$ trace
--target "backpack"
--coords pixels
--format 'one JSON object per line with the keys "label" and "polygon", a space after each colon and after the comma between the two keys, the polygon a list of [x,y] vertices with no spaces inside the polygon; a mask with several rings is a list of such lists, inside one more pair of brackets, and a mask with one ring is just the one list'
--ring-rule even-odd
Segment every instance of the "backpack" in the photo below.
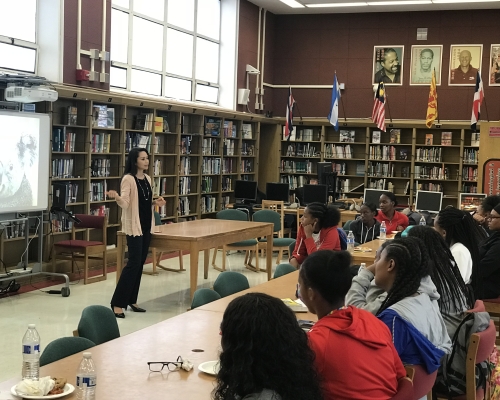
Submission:
{"label": "backpack", "polygon": [[341,228],[337,228],[339,234],[339,238],[340,242],[341,250],[347,250],[347,236],[345,231]]}
{"label": "backpack", "polygon": [[[466,393],[466,360],[468,347],[472,333],[481,332],[488,328],[490,320],[490,315],[486,312],[474,312],[467,315],[458,326],[456,331],[452,340],[452,349],[451,353],[444,356],[441,367],[438,373],[435,388],[437,393],[448,394],[449,399]],[[485,389],[487,380],[489,375],[489,365],[488,360],[480,363],[476,364],[476,389],[481,388]]]}

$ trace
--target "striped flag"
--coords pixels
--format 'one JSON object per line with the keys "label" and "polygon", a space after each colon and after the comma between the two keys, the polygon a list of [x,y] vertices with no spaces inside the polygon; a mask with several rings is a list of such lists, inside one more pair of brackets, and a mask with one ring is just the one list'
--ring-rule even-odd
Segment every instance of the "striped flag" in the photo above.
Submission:
{"label": "striped flag", "polygon": [[480,117],[480,107],[484,97],[483,83],[482,82],[479,71],[477,73],[475,91],[473,101],[472,113],[471,120],[471,129],[476,131],[476,124]]}
{"label": "striped flag", "polygon": [[289,93],[286,112],[285,134],[285,139],[290,140],[290,136],[293,130],[293,110],[295,102],[294,98],[293,97],[291,87],[289,87]]}
{"label": "striped flag", "polygon": [[371,120],[376,124],[379,129],[385,132],[386,131],[385,126],[385,91],[383,82],[380,82],[376,91],[374,99],[374,103]]}
{"label": "striped flag", "polygon": [[337,77],[335,72],[334,77],[334,81],[332,93],[332,97],[330,111],[327,118],[334,127],[336,132],[337,130],[338,132],[338,118],[339,114],[338,110],[339,102],[341,95],[340,89],[338,83]]}
{"label": "striped flag", "polygon": [[428,128],[431,128],[433,123],[438,117],[437,89],[436,86],[435,70],[433,70],[428,101],[428,105],[426,119],[426,124]]}

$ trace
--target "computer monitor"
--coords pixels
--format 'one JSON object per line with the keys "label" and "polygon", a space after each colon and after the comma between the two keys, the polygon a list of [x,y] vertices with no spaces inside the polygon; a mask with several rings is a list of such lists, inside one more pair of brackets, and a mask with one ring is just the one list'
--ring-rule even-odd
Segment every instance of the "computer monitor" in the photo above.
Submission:
{"label": "computer monitor", "polygon": [[332,162],[318,162],[317,165],[318,183],[324,185],[328,185],[328,193],[335,201],[337,190],[337,172],[333,170]]}
{"label": "computer monitor", "polygon": [[465,211],[476,211],[478,206],[481,205],[482,202],[486,196],[486,194],[480,193],[459,193],[459,201],[460,209],[464,210]]}
{"label": "computer monitor", "polygon": [[437,213],[441,210],[443,193],[442,192],[430,191],[417,190],[416,199],[415,209],[417,212],[426,211],[433,213]]}
{"label": "computer monitor", "polygon": [[237,201],[251,203],[256,202],[257,198],[257,181],[235,180],[234,190],[234,194]]}
{"label": "computer monitor", "polygon": [[66,205],[69,201],[68,196],[68,183],[61,183],[53,183],[52,200],[52,204],[51,211],[62,211],[66,209]]}
{"label": "computer monitor", "polygon": [[328,189],[327,185],[315,185],[307,184],[303,186],[304,188],[304,194],[303,196],[304,204],[307,205],[314,202],[319,202],[325,204],[327,203],[328,195]]}
{"label": "computer monitor", "polygon": [[286,203],[290,203],[289,190],[289,183],[275,183],[268,182],[266,185],[266,200],[282,201]]}
{"label": "computer monitor", "polygon": [[386,190],[374,189],[365,189],[364,192],[363,201],[364,203],[373,204],[377,207],[377,210],[379,208],[380,198],[381,195],[387,192]]}

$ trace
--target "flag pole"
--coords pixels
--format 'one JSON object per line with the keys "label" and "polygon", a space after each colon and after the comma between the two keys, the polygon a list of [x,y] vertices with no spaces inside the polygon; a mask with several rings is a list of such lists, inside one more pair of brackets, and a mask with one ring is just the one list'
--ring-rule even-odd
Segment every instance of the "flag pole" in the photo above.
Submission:
{"label": "flag pole", "polygon": [[[436,90],[436,109],[438,124],[440,124],[440,119],[438,109],[438,104],[437,91],[437,87]],[[434,78],[436,75],[435,66],[434,69]]]}
{"label": "flag pole", "polygon": [[387,88],[385,84],[384,85],[384,89],[385,97],[387,105],[389,116],[391,124],[393,123],[391,114],[389,101],[386,87]]}
{"label": "flag pole", "polygon": [[487,108],[486,99],[487,98],[483,97],[483,101],[485,106],[486,116],[487,122],[489,122],[489,117]]}

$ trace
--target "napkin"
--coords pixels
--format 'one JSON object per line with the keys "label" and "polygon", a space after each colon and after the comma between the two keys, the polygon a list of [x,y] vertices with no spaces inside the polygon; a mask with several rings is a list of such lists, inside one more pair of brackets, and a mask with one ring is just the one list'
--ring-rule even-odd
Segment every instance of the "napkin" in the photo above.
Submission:
{"label": "napkin", "polygon": [[192,370],[194,365],[193,364],[190,360],[186,359],[183,359],[182,369],[183,369],[189,372],[190,371]]}
{"label": "napkin", "polygon": [[25,379],[16,385],[15,392],[22,395],[39,396],[44,396],[48,394],[52,390],[54,386],[54,381],[48,375],[47,377],[43,377],[36,381],[29,379]]}

